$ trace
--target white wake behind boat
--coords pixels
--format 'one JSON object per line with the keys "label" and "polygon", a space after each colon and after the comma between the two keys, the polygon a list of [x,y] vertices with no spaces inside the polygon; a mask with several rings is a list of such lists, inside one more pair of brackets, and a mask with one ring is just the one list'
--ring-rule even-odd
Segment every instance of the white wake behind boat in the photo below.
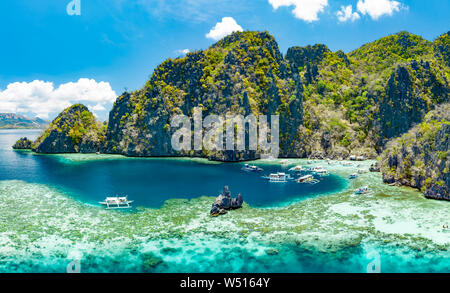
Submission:
{"label": "white wake behind boat", "polygon": [[123,197],[106,197],[105,201],[99,202],[102,205],[106,206],[107,209],[122,209],[131,208],[131,206],[130,204],[134,202],[133,200],[129,200],[128,201],[127,196]]}

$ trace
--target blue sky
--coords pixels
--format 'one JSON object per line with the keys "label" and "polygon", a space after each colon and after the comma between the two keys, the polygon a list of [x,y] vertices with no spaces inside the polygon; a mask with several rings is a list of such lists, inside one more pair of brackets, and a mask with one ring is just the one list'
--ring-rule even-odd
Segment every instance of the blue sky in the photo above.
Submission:
{"label": "blue sky", "polygon": [[[0,5],[0,31],[3,39],[0,48],[0,112],[13,111],[51,119],[61,108],[78,101],[86,102],[102,120],[106,117],[116,94],[120,94],[126,88],[130,90],[140,89],[157,65],[169,57],[178,57],[184,49],[194,50],[207,48],[216,41],[205,36],[225,17],[230,17],[238,27],[244,30],[267,30],[276,37],[283,55],[290,46],[324,43],[332,50],[342,49],[347,52],[383,36],[405,30],[431,40],[450,29],[450,2],[439,0],[355,0],[351,1],[331,0],[182,0],[178,1],[148,0],[81,0],[81,15],[68,15],[66,8],[71,0],[1,0]],[[346,13],[337,14],[343,6],[347,7]]]}

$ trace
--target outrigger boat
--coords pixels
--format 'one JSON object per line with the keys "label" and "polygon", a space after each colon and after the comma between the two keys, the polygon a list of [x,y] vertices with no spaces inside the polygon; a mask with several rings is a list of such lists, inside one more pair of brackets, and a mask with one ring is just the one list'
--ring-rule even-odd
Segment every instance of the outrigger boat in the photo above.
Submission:
{"label": "outrigger boat", "polygon": [[318,167],[314,167],[309,170],[315,173],[320,176],[327,176],[329,175],[328,171],[321,166],[316,166]]}
{"label": "outrigger boat", "polygon": [[129,200],[128,201],[127,196],[123,197],[106,197],[106,199],[102,202],[98,202],[102,205],[106,206],[106,209],[118,209],[131,208],[131,203],[135,201],[131,200]]}
{"label": "outrigger boat", "polygon": [[350,174],[348,178],[351,179],[356,179],[358,176],[358,174],[354,173],[352,174]]}
{"label": "outrigger boat", "polygon": [[373,190],[371,189],[367,186],[364,186],[360,188],[355,191],[355,194],[367,194],[371,192]]}
{"label": "outrigger boat", "polygon": [[276,172],[278,173],[273,173],[268,176],[263,176],[264,179],[268,179],[270,181],[268,182],[284,183],[288,181],[286,180],[292,180],[293,178],[288,174],[280,172]]}
{"label": "outrigger boat", "polygon": [[296,180],[298,184],[299,183],[304,183],[315,184],[320,182],[320,181],[316,179],[311,175],[306,175],[302,177],[301,177]]}
{"label": "outrigger boat", "polygon": [[253,165],[245,164],[242,169],[242,170],[252,172],[258,172],[263,171],[263,169]]}
{"label": "outrigger boat", "polygon": [[320,170],[316,170],[315,173],[320,176],[328,176],[329,174],[327,170],[323,169],[318,169]]}
{"label": "outrigger boat", "polygon": [[303,170],[302,166],[298,165],[298,166],[293,167],[288,170],[288,171],[295,172],[299,172],[303,171]]}

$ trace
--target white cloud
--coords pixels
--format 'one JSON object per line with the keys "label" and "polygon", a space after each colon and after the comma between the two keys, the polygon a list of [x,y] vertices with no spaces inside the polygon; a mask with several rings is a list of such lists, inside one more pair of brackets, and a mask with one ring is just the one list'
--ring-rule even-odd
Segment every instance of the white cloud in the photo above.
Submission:
{"label": "white cloud", "polygon": [[401,3],[397,1],[389,0],[359,0],[357,4],[357,9],[360,13],[364,15],[368,14],[371,18],[375,20],[384,15],[391,15],[395,12],[397,12],[403,7]]}
{"label": "white cloud", "polygon": [[206,37],[214,40],[218,40],[234,32],[239,31],[243,31],[243,28],[239,25],[237,23],[232,17],[223,17],[221,22],[219,22],[213,27],[207,35],[206,33]]}
{"label": "white cloud", "polygon": [[311,22],[319,20],[318,15],[319,13],[324,11],[324,8],[328,6],[328,0],[269,0],[269,2],[275,10],[283,6],[295,6],[292,12],[296,18],[303,20],[307,22]]}
{"label": "white cloud", "polygon": [[185,55],[189,53],[190,53],[190,49],[179,49],[181,50],[176,50],[175,53],[181,55]]}
{"label": "white cloud", "polygon": [[104,111],[107,109],[103,106],[105,105],[99,104],[97,104],[95,105],[91,107],[90,106],[90,110],[95,112],[96,111]]}
{"label": "white cloud", "polygon": [[341,6],[341,10],[337,12],[337,16],[339,21],[341,22],[352,21],[352,22],[357,20],[360,19],[360,15],[356,12],[353,12],[352,5],[347,5],[349,6]]}
{"label": "white cloud", "polygon": [[16,82],[9,84],[5,90],[0,90],[0,112],[8,112],[22,114],[30,114],[44,119],[48,119],[57,114],[65,108],[76,103],[82,103],[89,107],[94,111],[104,111],[107,103],[113,103],[117,96],[108,82],[97,82],[92,79],[82,78],[75,82],[71,82],[63,84],[56,88],[52,82],[48,82],[37,80],[30,82]]}

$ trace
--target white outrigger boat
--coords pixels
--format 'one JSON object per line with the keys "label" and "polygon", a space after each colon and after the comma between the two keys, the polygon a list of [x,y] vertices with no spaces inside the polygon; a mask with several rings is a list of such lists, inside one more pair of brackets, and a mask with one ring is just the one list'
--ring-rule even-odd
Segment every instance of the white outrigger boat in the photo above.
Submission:
{"label": "white outrigger boat", "polygon": [[320,181],[316,179],[311,175],[306,175],[302,177],[301,177],[296,180],[298,184],[299,183],[303,183],[316,184],[320,182]]}
{"label": "white outrigger boat", "polygon": [[131,208],[131,206],[130,204],[134,202],[133,200],[129,200],[128,201],[127,196],[123,197],[106,197],[105,201],[99,202],[102,205],[106,206],[107,209],[122,209]]}
{"label": "white outrigger boat", "polygon": [[358,189],[353,193],[357,194],[368,194],[372,192],[372,188],[371,190],[368,186],[364,186]]}
{"label": "white outrigger boat", "polygon": [[327,170],[323,169],[318,169],[320,170],[316,170],[315,173],[320,176],[328,176],[329,174]]}
{"label": "white outrigger boat", "polygon": [[320,176],[327,176],[329,175],[328,171],[321,166],[319,166],[309,169],[314,173],[315,173]]}
{"label": "white outrigger boat", "polygon": [[282,172],[276,172],[278,173],[273,173],[268,176],[263,176],[264,179],[268,179],[270,181],[268,182],[284,183],[288,181],[293,179],[290,175]]}
{"label": "white outrigger boat", "polygon": [[253,165],[245,164],[242,168],[242,170],[250,172],[258,172],[263,171],[263,169]]}

